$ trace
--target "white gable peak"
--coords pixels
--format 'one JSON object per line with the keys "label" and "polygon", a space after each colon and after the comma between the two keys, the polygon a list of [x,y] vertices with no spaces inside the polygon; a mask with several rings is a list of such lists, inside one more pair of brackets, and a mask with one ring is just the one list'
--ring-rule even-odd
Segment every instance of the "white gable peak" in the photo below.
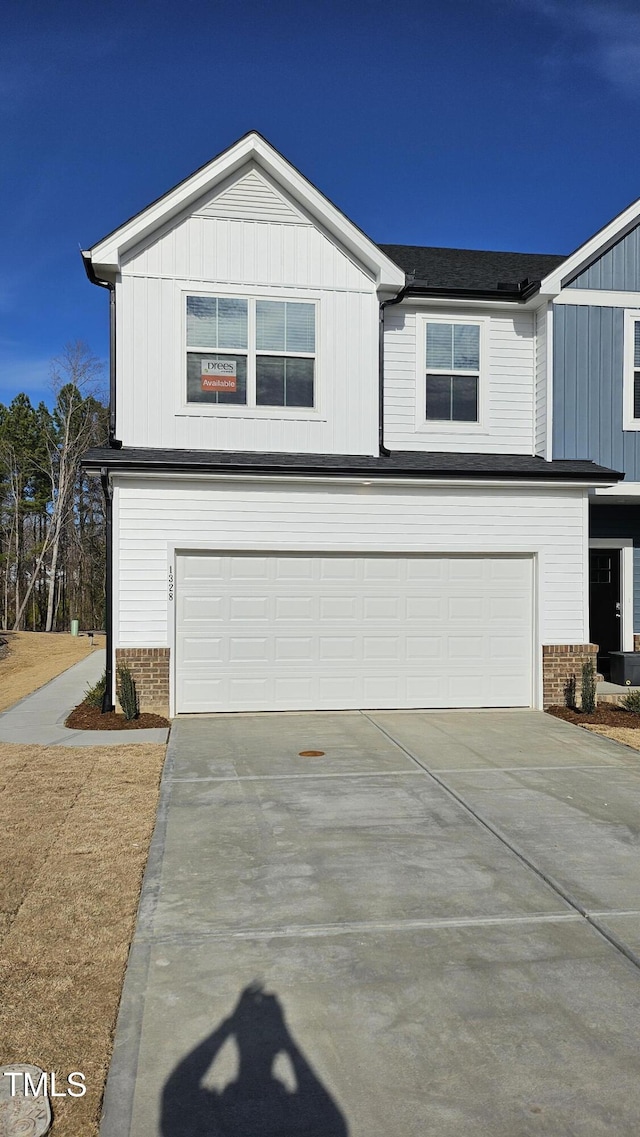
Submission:
{"label": "white gable peak", "polygon": [[259,214],[279,214],[278,220],[289,220],[303,223],[305,219],[317,224],[372,274],[380,291],[395,293],[405,284],[405,274],[384,252],[257,132],[252,131],[92,247],[84,256],[90,261],[97,276],[112,279],[120,267],[123,255],[179,215],[190,209],[197,211],[221,208],[228,211],[249,209],[250,199]]}

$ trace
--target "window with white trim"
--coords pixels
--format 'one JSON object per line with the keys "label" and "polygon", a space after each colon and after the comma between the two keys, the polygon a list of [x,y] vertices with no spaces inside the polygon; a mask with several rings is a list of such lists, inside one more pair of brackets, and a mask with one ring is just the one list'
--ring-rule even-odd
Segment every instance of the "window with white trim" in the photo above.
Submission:
{"label": "window with white trim", "polygon": [[212,405],[239,405],[254,408],[288,407],[313,409],[315,405],[316,304],[312,302],[270,300],[202,295],[186,297],[187,402]]}
{"label": "window with white trim", "polygon": [[640,311],[625,311],[624,344],[624,404],[623,429],[640,430]]}
{"label": "window with white trim", "polygon": [[426,356],[425,417],[428,422],[479,422],[480,347],[480,323],[426,321]]}

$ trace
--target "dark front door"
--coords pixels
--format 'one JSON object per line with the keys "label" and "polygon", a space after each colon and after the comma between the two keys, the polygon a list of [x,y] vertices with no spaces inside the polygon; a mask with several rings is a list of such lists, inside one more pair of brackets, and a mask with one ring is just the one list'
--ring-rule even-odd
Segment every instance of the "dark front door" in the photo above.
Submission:
{"label": "dark front door", "polygon": [[621,650],[621,620],[620,569],[621,555],[619,549],[590,549],[590,641],[599,645],[598,660],[598,668],[607,678],[609,673],[609,652]]}

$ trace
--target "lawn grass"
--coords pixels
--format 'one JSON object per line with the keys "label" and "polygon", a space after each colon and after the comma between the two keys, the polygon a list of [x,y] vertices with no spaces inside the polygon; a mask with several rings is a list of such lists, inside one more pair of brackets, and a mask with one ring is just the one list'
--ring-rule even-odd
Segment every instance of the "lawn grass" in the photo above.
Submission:
{"label": "lawn grass", "polygon": [[8,640],[9,654],[0,661],[0,711],[3,711],[42,686],[99,647],[104,647],[105,640],[103,636],[95,638],[95,649],[91,647],[87,636],[76,637],[66,633],[8,632],[3,634]]}
{"label": "lawn grass", "polygon": [[640,729],[631,729],[624,727],[587,725],[586,729],[614,740],[622,743],[636,750],[640,750]]}
{"label": "lawn grass", "polygon": [[86,1076],[87,1096],[67,1097],[53,1100],[53,1137],[95,1137],[98,1131],[100,1108],[129,944],[132,937],[142,877],[155,818],[159,783],[166,747],[146,744],[71,749],[0,743],[0,1063],[31,1063],[56,1073],[59,1087],[70,1071],[81,1071]]}

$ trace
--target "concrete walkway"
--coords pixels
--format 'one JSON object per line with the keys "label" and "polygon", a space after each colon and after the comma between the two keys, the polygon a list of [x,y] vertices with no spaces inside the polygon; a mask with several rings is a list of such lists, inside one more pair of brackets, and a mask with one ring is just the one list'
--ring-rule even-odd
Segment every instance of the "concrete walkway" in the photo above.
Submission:
{"label": "concrete walkway", "polygon": [[125,743],[166,742],[168,729],[108,731],[90,731],[72,730],[64,726],[64,721],[72,709],[81,702],[86,689],[97,681],[105,670],[105,650],[96,650],[34,693],[28,696],[0,715],[0,742],[68,746],[72,747],[85,746],[120,745]]}
{"label": "concrete walkway", "polygon": [[465,1137],[622,1137],[636,1133],[640,1107],[640,873],[640,753],[539,713],[515,711],[242,715],[176,720],[172,732],[160,806],[126,978],[100,1137]]}

